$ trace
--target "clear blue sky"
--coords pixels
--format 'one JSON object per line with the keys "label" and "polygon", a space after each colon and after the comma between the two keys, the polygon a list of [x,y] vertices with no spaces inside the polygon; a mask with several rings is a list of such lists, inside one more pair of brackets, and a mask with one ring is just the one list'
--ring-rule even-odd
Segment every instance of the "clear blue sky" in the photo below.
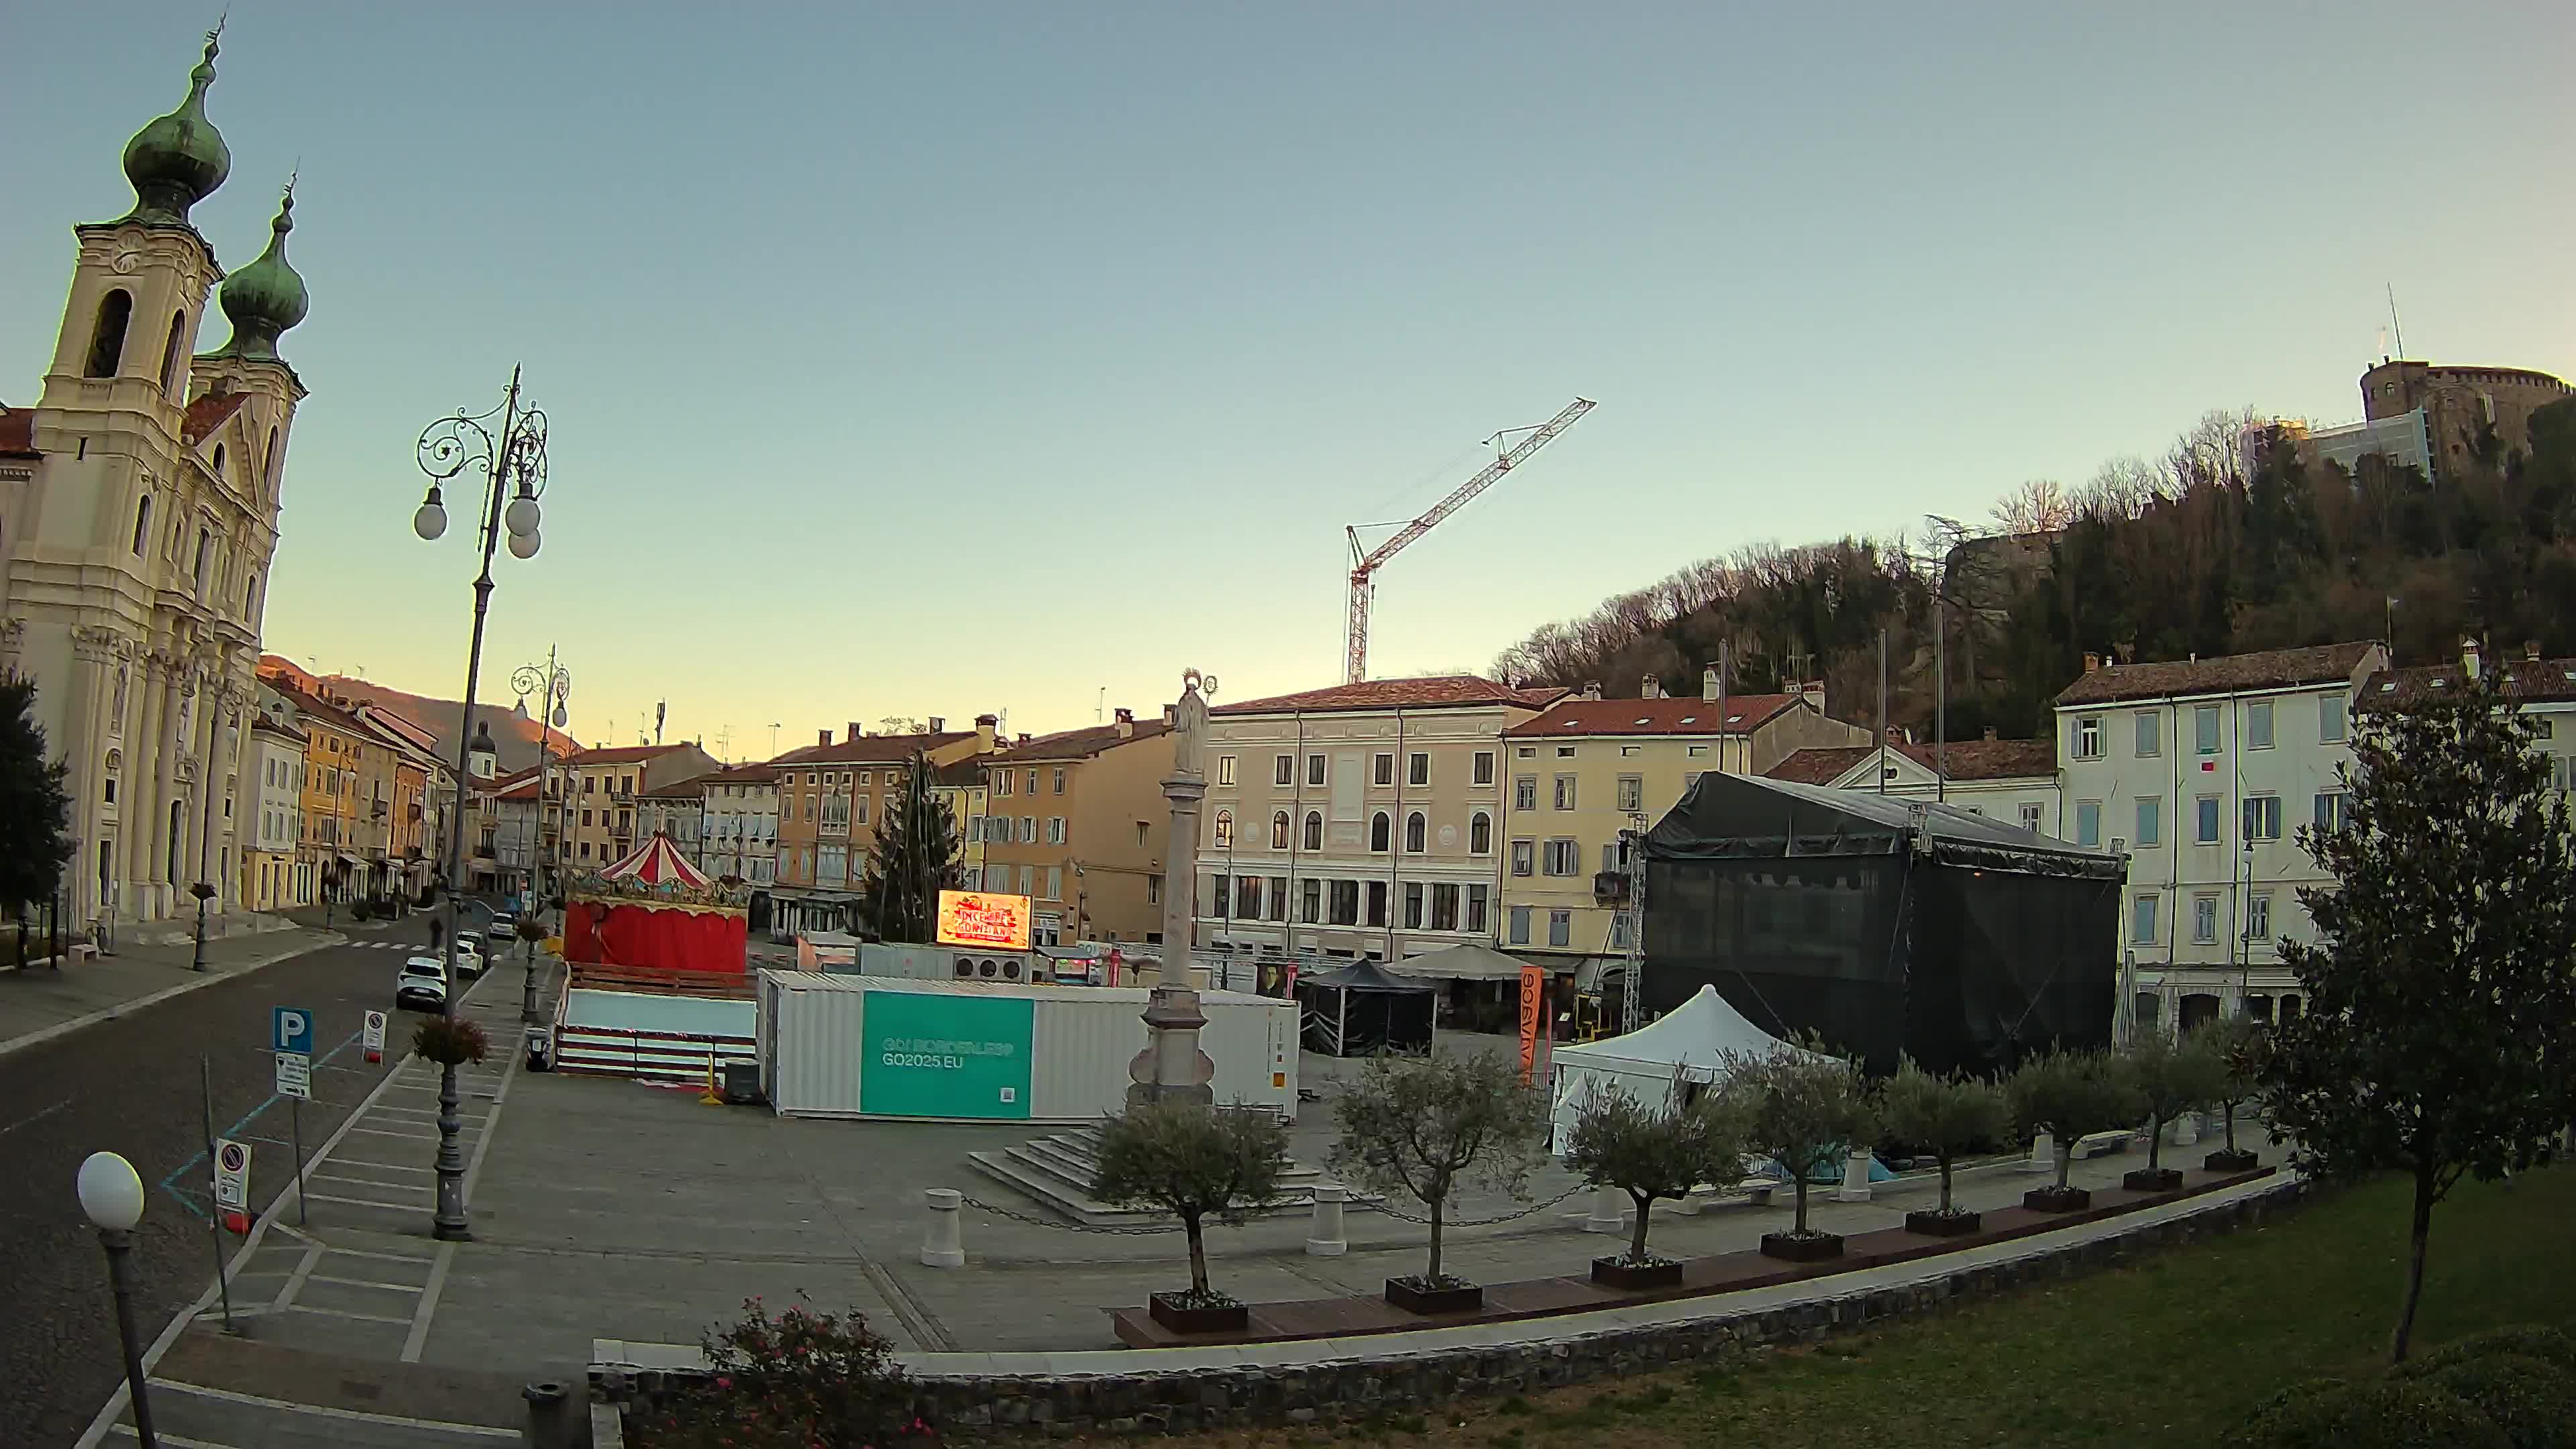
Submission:
{"label": "clear blue sky", "polygon": [[[1375,673],[1478,667],[1533,626],[1742,543],[1912,528],[1926,511],[1976,516],[2021,478],[2083,479],[2110,455],[2153,450],[2211,406],[2350,419],[2394,283],[2413,355],[2576,372],[2574,11],[2562,4],[1750,6],[1620,4],[357,5],[235,0],[210,110],[233,150],[232,180],[196,214],[227,264],[251,260],[288,168],[302,165],[293,253],[314,307],[283,347],[313,391],[295,435],[266,633],[272,650],[427,693],[460,686],[471,566],[461,526],[436,548],[412,540],[413,437],[438,412],[494,403],[514,361],[554,420],[544,554],[501,566],[485,691],[557,641],[576,675],[577,734],[626,736],[667,695],[671,730],[756,755],[852,719],[1008,710],[1014,730],[1088,724],[1098,700],[1153,710],[1196,664],[1238,699],[1337,679],[1346,524],[1404,516],[1474,470],[1478,437],[1595,397],[1590,418],[1387,570],[1378,601]],[[76,223],[123,213],[122,143],[179,98],[213,6],[18,6],[0,132],[14,137],[0,225],[0,398],[32,402],[55,334]]]}

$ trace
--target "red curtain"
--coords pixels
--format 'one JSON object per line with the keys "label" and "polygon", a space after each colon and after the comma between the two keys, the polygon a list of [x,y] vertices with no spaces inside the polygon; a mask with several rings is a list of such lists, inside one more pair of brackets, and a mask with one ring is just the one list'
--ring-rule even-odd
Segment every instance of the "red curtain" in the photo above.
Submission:
{"label": "red curtain", "polygon": [[565,945],[566,959],[575,963],[738,974],[744,973],[748,916],[738,913],[649,908],[638,904],[576,901],[567,908]]}

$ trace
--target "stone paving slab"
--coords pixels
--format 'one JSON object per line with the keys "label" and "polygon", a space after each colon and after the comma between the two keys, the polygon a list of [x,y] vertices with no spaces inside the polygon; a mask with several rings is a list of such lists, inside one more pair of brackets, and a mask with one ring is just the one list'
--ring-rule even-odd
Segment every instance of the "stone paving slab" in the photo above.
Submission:
{"label": "stone paving slab", "polygon": [[114,956],[96,956],[63,965],[0,969],[0,1056],[21,1050],[89,1025],[344,940],[339,934],[289,928],[208,940],[206,972],[193,971],[194,941],[176,945],[121,945]]}

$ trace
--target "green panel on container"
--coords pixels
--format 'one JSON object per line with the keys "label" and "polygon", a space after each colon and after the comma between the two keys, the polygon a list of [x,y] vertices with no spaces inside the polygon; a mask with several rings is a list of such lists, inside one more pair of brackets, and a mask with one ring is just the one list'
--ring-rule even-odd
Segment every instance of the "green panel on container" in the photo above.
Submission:
{"label": "green panel on container", "polygon": [[865,993],[863,1023],[866,1045],[861,1074],[861,1107],[869,1115],[1024,1120],[1030,1117],[1034,1000],[992,996],[871,990]]}

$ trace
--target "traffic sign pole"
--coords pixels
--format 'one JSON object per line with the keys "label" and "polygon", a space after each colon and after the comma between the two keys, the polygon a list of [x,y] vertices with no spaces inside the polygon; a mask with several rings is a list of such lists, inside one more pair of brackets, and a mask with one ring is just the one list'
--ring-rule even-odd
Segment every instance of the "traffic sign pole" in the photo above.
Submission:
{"label": "traffic sign pole", "polygon": [[[233,1318],[229,1297],[229,1286],[225,1266],[220,1206],[210,1213],[210,1239],[213,1245],[225,1333],[236,1334],[240,1331]],[[204,1144],[210,1172],[219,1170],[215,1154],[215,1141],[212,1130],[211,1073],[207,1057],[200,1053]]]}
{"label": "traffic sign pole", "polygon": [[304,1156],[301,1144],[300,1121],[300,1098],[290,1098],[293,1146],[295,1166],[295,1180],[299,1226],[308,1226],[304,1179]]}

